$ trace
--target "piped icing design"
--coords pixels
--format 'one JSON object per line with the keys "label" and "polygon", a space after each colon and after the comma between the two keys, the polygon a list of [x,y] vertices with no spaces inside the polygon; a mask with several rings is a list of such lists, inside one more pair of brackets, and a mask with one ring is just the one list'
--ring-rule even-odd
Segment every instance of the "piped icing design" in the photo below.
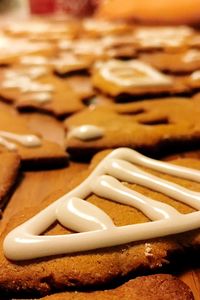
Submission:
{"label": "piped icing design", "polygon": [[121,61],[113,59],[106,62],[101,62],[96,64],[96,67],[101,77],[105,80],[109,82],[117,85],[121,87],[127,88],[157,86],[172,86],[172,80],[170,77],[163,74],[159,72],[150,66],[138,60]]}
{"label": "piped icing design", "polygon": [[157,27],[147,28],[140,28],[135,31],[135,35],[134,36],[136,40],[141,46],[146,47],[179,47],[184,45],[189,37],[191,37],[193,33],[192,29],[186,26],[172,27],[174,26],[167,26],[161,28]]}
{"label": "piped icing design", "polygon": [[81,126],[72,128],[69,132],[67,136],[69,138],[76,138],[84,141],[101,138],[104,134],[104,129],[98,126],[92,125],[83,125]]}
{"label": "piped icing design", "polygon": [[[4,131],[0,130],[0,145],[4,146],[5,147],[9,150],[12,151],[17,149],[17,145],[14,143],[13,142],[16,142],[20,144],[25,147],[36,147],[41,146],[41,140],[38,136],[30,134],[21,134],[13,133],[8,131]],[[12,142],[9,142],[10,139]]]}
{"label": "piped icing design", "polygon": [[16,149],[16,145],[15,144],[8,141],[4,138],[0,136],[0,145],[5,147],[6,148],[10,151],[15,151]]}
{"label": "piped icing design", "polygon": [[28,100],[35,101],[35,102],[44,103],[49,101],[52,100],[54,89],[53,85],[48,83],[44,83],[36,80],[42,76],[46,75],[47,71],[47,69],[43,66],[35,66],[24,70],[9,70],[4,73],[4,78],[1,83],[1,87],[7,89],[18,89],[22,94],[26,94]]}
{"label": "piped icing design", "polygon": [[[24,260],[55,255],[78,252],[119,245],[141,240],[145,240],[183,232],[199,228],[200,212],[200,204],[199,193],[190,190],[179,185],[160,178],[159,176],[152,175],[140,168],[142,166],[164,173],[194,181],[200,182],[200,171],[152,159],[142,155],[136,151],[126,148],[120,148],[113,151],[105,157],[87,178],[77,187],[51,204],[27,221],[13,230],[6,236],[3,246],[5,256],[12,260]],[[105,212],[85,200],[91,193],[115,202],[135,207],[143,212],[151,221],[144,223],[122,226],[117,227]],[[196,209],[196,211],[188,214],[182,214],[170,205],[154,200],[123,185],[120,181],[125,181],[131,183],[136,183],[162,193],[178,201],[180,201]],[[41,235],[56,220],[69,229],[79,232],[74,234],[45,236]]]}

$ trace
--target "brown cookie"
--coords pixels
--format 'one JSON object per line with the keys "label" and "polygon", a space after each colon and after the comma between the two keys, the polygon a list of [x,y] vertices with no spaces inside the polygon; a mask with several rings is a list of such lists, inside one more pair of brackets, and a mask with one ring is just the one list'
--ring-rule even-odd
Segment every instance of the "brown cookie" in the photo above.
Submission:
{"label": "brown cookie", "polygon": [[142,61],[151,65],[155,68],[161,71],[169,73],[184,74],[190,73],[199,69],[200,67],[200,50],[194,49],[189,49],[184,51],[175,53],[168,53],[158,52],[146,54],[142,54],[139,56]]}
{"label": "brown cookie", "polygon": [[5,33],[13,37],[22,37],[30,39],[28,40],[39,41],[50,41],[54,42],[62,38],[72,38],[76,36],[79,28],[79,22],[75,22],[72,20],[67,20],[67,22],[62,22],[51,20],[38,20],[30,19],[28,20],[23,20],[21,23],[20,20],[15,21],[10,21],[4,29]]}
{"label": "brown cookie", "polygon": [[7,201],[8,201],[9,195],[17,179],[17,177],[20,165],[20,160],[19,156],[15,153],[0,153],[0,209],[1,211],[4,207]]}
{"label": "brown cookie", "polygon": [[119,104],[115,104],[87,109],[65,120],[65,125],[69,132],[66,141],[66,147],[72,155],[81,157],[84,150],[85,157],[106,148],[129,147],[148,153],[159,154],[175,151],[180,152],[180,146],[182,151],[185,149],[200,145],[200,129],[199,116],[200,108],[199,101],[196,101],[184,98],[169,98],[167,99],[153,100],[143,101],[135,103]]}
{"label": "brown cookie", "polygon": [[75,76],[70,76],[66,78],[65,77],[66,84],[70,86],[70,88],[78,94],[81,99],[89,99],[95,96],[96,92],[93,87],[89,76],[83,76],[77,75]]}
{"label": "brown cookie", "polygon": [[[54,53],[55,49],[55,47],[50,44],[46,42],[32,42],[29,40],[21,38],[12,38],[4,35],[0,35],[1,39],[0,52],[0,65],[9,65],[16,61],[21,55],[36,54],[41,54],[45,55],[47,54]],[[14,47],[12,46],[15,45]]]}
{"label": "brown cookie", "polygon": [[21,111],[39,111],[51,114],[57,117],[63,117],[83,109],[85,106],[78,94],[63,80],[58,78],[50,73],[49,69],[43,66],[36,66],[38,67],[21,68],[15,68],[5,69],[1,71],[0,95],[2,100],[13,103]]}
{"label": "brown cookie", "polygon": [[[113,60],[106,61],[97,63],[94,67],[92,78],[93,85],[102,92],[110,96],[115,97],[123,95],[123,101],[134,100],[138,97],[146,97],[146,98],[154,96],[158,97],[170,95],[170,96],[177,95],[185,95],[190,93],[190,89],[186,82],[185,82],[184,78],[172,76],[168,76],[162,73],[151,66],[139,60],[134,60],[122,61],[113,59]],[[126,96],[131,95],[130,99]]]}
{"label": "brown cookie", "polygon": [[19,67],[36,66],[45,66],[52,70],[53,71],[58,75],[64,77],[62,76],[67,76],[77,74],[84,72],[87,72],[91,65],[92,61],[91,59],[82,57],[79,57],[75,55],[71,52],[60,52],[56,55],[50,55],[52,56],[42,55],[30,55],[22,56],[16,61],[16,65]]}
{"label": "brown cookie", "polygon": [[[200,241],[199,229],[191,231],[167,236],[161,238],[147,239],[122,245],[93,250],[82,252],[43,257],[36,259],[20,261],[9,260],[5,258],[2,247],[1,246],[0,261],[1,265],[0,276],[0,288],[2,292],[4,291],[17,293],[26,292],[36,292],[42,295],[58,290],[62,290],[68,287],[72,288],[76,290],[82,287],[93,287],[93,288],[114,282],[118,279],[142,269],[147,271],[158,269],[167,264],[173,261],[172,257],[180,259],[185,250],[199,249]],[[111,201],[106,197],[101,197],[91,193],[87,198],[88,204],[93,204],[109,215],[117,228],[121,226],[149,222],[149,218],[135,207]],[[121,184],[130,190],[134,190],[159,202],[167,204],[175,208],[183,216],[186,214],[194,212],[193,208],[162,193],[148,188],[133,183],[129,183],[122,181]],[[23,211],[12,217],[12,221],[7,224],[5,232],[1,235],[1,244],[8,232],[31,217],[35,215],[50,203],[60,196],[63,196],[63,190],[41,203],[40,207],[32,207]],[[170,182],[176,183],[191,190],[199,192],[200,188],[199,183],[149,170],[145,168],[146,171]],[[73,231],[67,230],[56,222],[44,232],[45,236],[54,235],[54,240],[58,234],[58,238],[64,234],[68,236]],[[200,164],[198,160],[188,159],[173,160],[173,164],[192,168],[196,169],[200,169]],[[93,162],[90,169],[91,171],[106,154],[99,154]],[[84,180],[84,173],[80,176],[76,176],[76,182]],[[170,219],[170,223],[176,231],[175,221]],[[33,251],[23,253],[25,254],[32,255]],[[52,249],[48,243],[48,248],[51,252]],[[91,184],[95,186],[95,179]],[[99,235],[97,230],[94,235]],[[18,250],[15,247],[15,255]],[[87,171],[85,178],[89,175]],[[125,195],[119,198],[124,199]],[[45,230],[44,223],[43,224],[43,230]],[[44,251],[41,256],[45,256]],[[152,226],[150,222],[148,226]],[[83,243],[81,247],[85,246]]]}
{"label": "brown cookie", "polygon": [[90,18],[92,19],[87,19],[83,20],[82,24],[83,34],[93,37],[99,37],[109,35],[121,35],[125,34],[130,31],[132,31],[132,26],[127,23],[123,22],[119,22],[106,20],[95,19]]}
{"label": "brown cookie", "polygon": [[179,49],[186,48],[190,45],[197,34],[191,27],[187,26],[139,26],[135,29],[134,36],[134,40],[137,44],[136,48],[140,51],[145,51],[166,50],[171,49],[175,50]]}
{"label": "brown cookie", "polygon": [[67,300],[84,300],[88,299],[99,300],[118,300],[122,299],[131,300],[168,300],[172,299],[181,300],[193,300],[194,298],[191,291],[187,285],[182,281],[175,277],[171,275],[165,274],[158,274],[156,275],[144,276],[131,280],[117,288],[109,290],[92,292],[66,292],[45,297],[40,299],[44,299],[51,300],[49,299],[60,300],[64,299]]}
{"label": "brown cookie", "polygon": [[28,123],[19,115],[15,111],[10,109],[1,103],[0,116],[0,151],[6,152],[11,151],[16,151],[19,155],[22,160],[22,166],[27,167],[41,167],[48,166],[49,168],[59,166],[66,164],[67,160],[67,156],[65,152],[62,147],[55,143],[46,140],[39,136],[28,128]]}

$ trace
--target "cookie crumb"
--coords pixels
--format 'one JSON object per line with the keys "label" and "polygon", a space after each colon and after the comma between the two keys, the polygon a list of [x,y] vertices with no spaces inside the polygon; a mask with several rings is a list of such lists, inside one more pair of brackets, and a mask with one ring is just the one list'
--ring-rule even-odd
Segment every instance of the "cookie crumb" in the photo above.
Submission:
{"label": "cookie crumb", "polygon": [[146,257],[153,257],[153,254],[150,252],[152,252],[152,248],[150,243],[145,243],[145,252],[144,252]]}

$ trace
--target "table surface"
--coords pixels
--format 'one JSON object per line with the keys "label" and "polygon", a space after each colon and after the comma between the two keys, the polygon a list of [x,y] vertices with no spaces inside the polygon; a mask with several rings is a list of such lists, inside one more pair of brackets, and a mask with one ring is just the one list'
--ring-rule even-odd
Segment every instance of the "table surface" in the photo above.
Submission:
{"label": "table surface", "polygon": [[[86,169],[87,165],[83,164],[70,163],[70,166],[65,168],[56,170],[44,171],[24,172],[23,177],[12,196],[3,214],[3,218],[1,221],[1,229],[2,231],[8,220],[12,215],[23,207],[33,204],[38,203],[50,194],[60,189],[64,189],[71,178],[71,174],[75,171],[79,172]],[[63,144],[64,138],[64,129],[61,123],[51,117],[46,115],[34,114],[26,114],[22,116],[29,120],[30,127],[35,130],[40,132],[44,136],[48,139]],[[188,266],[186,271],[182,266],[181,271],[177,270],[176,275],[189,285],[193,292],[195,300],[200,300],[200,268]]]}

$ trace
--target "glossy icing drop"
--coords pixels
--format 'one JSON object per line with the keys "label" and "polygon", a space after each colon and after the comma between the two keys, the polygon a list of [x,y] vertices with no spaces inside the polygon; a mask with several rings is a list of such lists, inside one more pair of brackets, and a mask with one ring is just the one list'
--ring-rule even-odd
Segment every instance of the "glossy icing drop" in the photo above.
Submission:
{"label": "glossy icing drop", "polygon": [[[34,147],[41,146],[41,139],[35,135],[29,134],[31,135],[25,134],[21,134],[13,133],[6,131],[2,131],[1,129],[0,134],[0,143],[4,146],[9,150],[11,150],[16,149],[16,145],[7,141],[7,139],[18,143],[26,147]],[[2,141],[3,139],[3,143]]]}
{"label": "glossy icing drop", "polygon": [[106,80],[119,86],[127,88],[137,87],[160,86],[170,86],[172,83],[172,79],[168,76],[165,75],[159,72],[150,66],[138,60],[132,60],[126,61],[114,60],[114,59],[107,62],[96,65],[102,77]]}
{"label": "glossy icing drop", "polygon": [[[3,245],[5,256],[12,260],[25,260],[54,255],[78,252],[119,245],[141,240],[145,240],[183,232],[195,229],[200,227],[200,200],[199,193],[193,191],[149,173],[139,168],[142,166],[164,173],[194,181],[200,182],[200,171],[152,159],[142,155],[136,151],[126,148],[120,148],[113,151],[105,157],[86,179],[77,187],[70,192],[51,204],[27,221],[10,232],[6,237]],[[134,207],[140,210],[150,219],[149,222],[117,227],[106,213],[85,200],[92,193],[115,202]],[[160,201],[154,200],[123,185],[120,181],[138,184],[166,195],[184,203],[198,210],[188,214],[182,214],[171,206]],[[79,233],[63,235],[48,236],[40,235],[57,220],[64,226]]]}
{"label": "glossy icing drop", "polygon": [[70,138],[76,138],[82,140],[87,140],[96,139],[102,137],[104,134],[104,129],[100,127],[93,125],[81,125],[83,126],[76,127],[70,130],[67,137]]}

